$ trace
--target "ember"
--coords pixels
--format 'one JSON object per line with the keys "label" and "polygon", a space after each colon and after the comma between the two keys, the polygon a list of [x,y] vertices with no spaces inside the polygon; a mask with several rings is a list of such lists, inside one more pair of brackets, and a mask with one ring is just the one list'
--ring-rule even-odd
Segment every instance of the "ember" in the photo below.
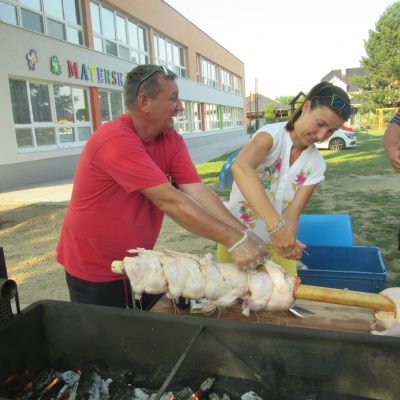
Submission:
{"label": "ember", "polygon": [[[132,383],[125,382],[127,376],[133,377],[129,374],[121,374],[121,378],[105,378],[100,375],[99,371],[95,370],[77,371],[66,371],[61,373],[51,369],[46,369],[32,377],[33,373],[26,371],[24,375],[8,377],[2,384],[9,388],[7,399],[26,400],[103,400],[111,399],[120,400],[230,400],[230,396],[225,393],[220,394],[211,391],[216,378],[208,378],[201,384],[199,390],[193,391],[189,386],[174,392],[158,393],[150,389],[134,387]],[[17,381],[24,381],[26,384],[21,391],[20,385],[10,385]],[[243,399],[262,399],[256,395],[253,397],[248,397],[250,392],[242,396]],[[26,383],[26,377],[29,377],[30,381]]]}

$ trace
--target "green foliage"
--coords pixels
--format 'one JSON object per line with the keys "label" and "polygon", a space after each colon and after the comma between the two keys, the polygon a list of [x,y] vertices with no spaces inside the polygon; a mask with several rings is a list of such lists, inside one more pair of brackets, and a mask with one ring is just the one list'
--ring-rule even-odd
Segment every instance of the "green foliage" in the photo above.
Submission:
{"label": "green foliage", "polygon": [[275,98],[275,100],[282,104],[287,105],[289,105],[290,101],[296,96],[279,96]]}
{"label": "green foliage", "polygon": [[400,4],[400,0],[386,8],[376,25],[375,30],[370,30],[368,39],[365,43],[365,47],[367,56],[362,58],[361,65],[367,75],[363,77],[354,78],[353,82],[359,85],[362,89],[361,93],[357,96],[365,102],[362,108],[361,112],[371,111],[377,108],[400,106]]}
{"label": "green foliage", "polygon": [[275,121],[276,115],[276,108],[275,104],[271,103],[268,103],[265,108],[264,111],[264,117],[268,120],[266,121],[271,122]]}

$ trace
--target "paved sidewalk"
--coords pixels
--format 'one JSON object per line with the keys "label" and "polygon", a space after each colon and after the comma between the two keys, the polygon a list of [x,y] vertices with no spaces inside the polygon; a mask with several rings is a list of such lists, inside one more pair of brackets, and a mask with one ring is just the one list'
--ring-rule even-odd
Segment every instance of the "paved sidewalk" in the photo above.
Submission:
{"label": "paved sidewalk", "polygon": [[34,185],[8,192],[0,193],[0,202],[7,202],[11,203],[16,202],[25,202],[29,203],[36,202],[66,202],[70,199],[72,188],[72,178],[65,180]]}

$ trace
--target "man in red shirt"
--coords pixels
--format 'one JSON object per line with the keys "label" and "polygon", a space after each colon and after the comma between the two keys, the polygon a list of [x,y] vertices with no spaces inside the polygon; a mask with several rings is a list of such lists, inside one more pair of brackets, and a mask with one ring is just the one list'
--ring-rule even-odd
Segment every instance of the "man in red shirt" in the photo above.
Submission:
{"label": "man in red shirt", "polygon": [[243,225],[231,215],[219,199],[201,180],[191,160],[183,138],[173,128],[173,118],[178,112],[183,110],[175,75],[163,66],[151,65],[140,65],[127,74],[124,90],[127,113],[118,119],[102,125],[91,137],[83,149],[76,171],[71,199],[65,216],[57,249],[57,261],[64,265],[71,301],[120,307],[130,306],[132,301],[130,288],[126,278],[112,272],[111,263],[128,255],[127,250],[140,247],[152,250],[159,235],[164,213],[168,214],[173,220],[191,232],[222,244],[229,248],[236,264],[243,268],[252,268],[263,261],[265,245],[259,238],[248,236]]}

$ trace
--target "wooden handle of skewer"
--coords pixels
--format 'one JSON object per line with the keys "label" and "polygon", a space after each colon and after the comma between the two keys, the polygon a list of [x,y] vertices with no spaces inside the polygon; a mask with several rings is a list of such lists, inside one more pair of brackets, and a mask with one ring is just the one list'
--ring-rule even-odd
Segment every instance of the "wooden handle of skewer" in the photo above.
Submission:
{"label": "wooden handle of skewer", "polygon": [[363,292],[353,291],[346,289],[336,289],[305,285],[299,285],[294,294],[294,298],[298,299],[322,302],[367,308],[383,311],[397,312],[395,304],[382,294],[376,294]]}

